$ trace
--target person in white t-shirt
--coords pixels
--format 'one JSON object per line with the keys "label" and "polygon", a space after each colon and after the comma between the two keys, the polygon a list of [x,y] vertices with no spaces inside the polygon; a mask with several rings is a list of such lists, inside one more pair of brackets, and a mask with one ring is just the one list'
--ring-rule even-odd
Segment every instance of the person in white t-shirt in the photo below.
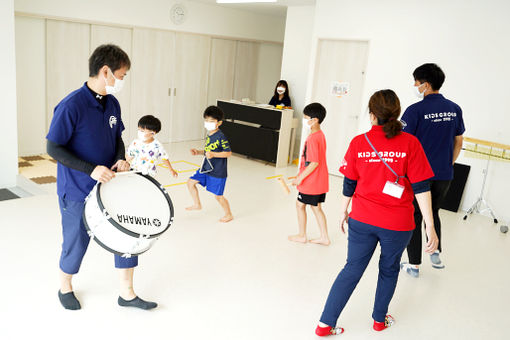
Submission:
{"label": "person in white t-shirt", "polygon": [[129,146],[126,155],[126,159],[130,164],[132,170],[153,176],[155,176],[157,169],[157,165],[162,162],[171,172],[173,177],[177,177],[178,173],[171,166],[168,155],[163,146],[154,136],[161,130],[161,123],[159,119],[151,115],[146,115],[141,118],[138,123],[138,138],[133,141]]}

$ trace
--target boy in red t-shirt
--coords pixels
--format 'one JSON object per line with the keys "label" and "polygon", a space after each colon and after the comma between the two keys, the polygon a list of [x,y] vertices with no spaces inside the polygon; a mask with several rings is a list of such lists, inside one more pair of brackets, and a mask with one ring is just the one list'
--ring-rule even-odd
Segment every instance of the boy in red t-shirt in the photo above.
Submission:
{"label": "boy in red t-shirt", "polygon": [[303,153],[301,158],[299,174],[291,184],[296,186],[299,192],[296,204],[299,228],[299,234],[287,237],[291,241],[305,243],[308,241],[306,233],[306,224],[307,220],[306,205],[310,205],[315,216],[320,230],[320,238],[310,240],[311,243],[321,244],[326,246],[330,244],[327,228],[326,218],[321,206],[325,199],[326,194],[329,190],[329,177],[326,159],[326,141],[325,136],[320,127],[326,115],[326,110],[320,103],[313,103],[306,106],[304,109],[303,127],[311,132],[304,145]]}

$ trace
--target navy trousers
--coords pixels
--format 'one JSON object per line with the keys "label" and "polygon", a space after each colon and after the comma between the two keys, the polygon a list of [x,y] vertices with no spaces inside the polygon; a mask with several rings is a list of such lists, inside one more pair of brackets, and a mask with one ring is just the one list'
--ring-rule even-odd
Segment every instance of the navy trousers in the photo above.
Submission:
{"label": "navy trousers", "polygon": [[412,231],[396,231],[385,229],[360,222],[349,217],[348,249],[347,263],[337,277],[331,289],[320,321],[330,326],[335,327],[338,319],[370,261],[378,243],[382,249],[379,261],[379,272],[374,307],[372,316],[375,321],[380,322],[384,321],[387,313],[389,304],[393,296],[396,286],[400,269],[400,263],[401,257],[412,235]]}
{"label": "navy trousers", "polygon": [[[63,238],[62,250],[60,260],[60,267],[63,272],[69,274],[74,274],[78,273],[83,258],[87,249],[90,240],[83,222],[82,216],[85,204],[84,202],[78,202],[69,200],[64,197],[59,197],[59,204],[62,218]],[[116,254],[114,260],[116,268],[131,268],[138,266],[138,257],[124,258]]]}
{"label": "navy trousers", "polygon": [[[442,205],[450,187],[451,181],[437,180],[432,180],[430,183],[430,187],[433,217],[435,230],[439,240],[438,248],[439,252],[442,252],[441,232],[441,221],[439,215],[439,211]],[[415,227],[412,237],[407,248],[409,263],[415,265],[420,265],[422,261],[422,241],[423,217],[416,199],[414,199],[413,205],[414,203],[415,213],[414,211]]]}

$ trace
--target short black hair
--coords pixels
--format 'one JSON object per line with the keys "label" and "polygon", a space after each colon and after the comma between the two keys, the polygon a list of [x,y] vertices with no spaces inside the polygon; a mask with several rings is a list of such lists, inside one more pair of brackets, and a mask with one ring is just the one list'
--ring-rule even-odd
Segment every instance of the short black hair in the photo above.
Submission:
{"label": "short black hair", "polygon": [[304,115],[308,116],[311,118],[318,118],[319,124],[321,124],[325,118],[326,114],[326,109],[319,103],[311,103],[305,107],[303,111]]}
{"label": "short black hair", "polygon": [[144,129],[155,132],[155,133],[159,133],[161,129],[161,121],[157,118],[151,115],[146,115],[142,117],[141,117],[139,121],[138,122],[138,127]]}
{"label": "short black hair", "polygon": [[434,91],[438,91],[442,86],[445,80],[445,75],[439,66],[433,63],[427,63],[420,66],[414,70],[413,75],[415,82],[416,80],[421,83],[428,82],[431,86]]}
{"label": "short black hair", "polygon": [[98,75],[100,69],[106,64],[111,70],[113,72],[123,67],[127,67],[129,70],[131,65],[128,55],[119,47],[115,45],[111,44],[105,44],[97,47],[92,54],[89,59],[89,76],[94,77]]}
{"label": "short black hair", "polygon": [[219,123],[219,121],[223,121],[224,115],[222,109],[217,106],[210,106],[206,108],[203,114],[204,119],[205,118],[210,117],[217,120]]}

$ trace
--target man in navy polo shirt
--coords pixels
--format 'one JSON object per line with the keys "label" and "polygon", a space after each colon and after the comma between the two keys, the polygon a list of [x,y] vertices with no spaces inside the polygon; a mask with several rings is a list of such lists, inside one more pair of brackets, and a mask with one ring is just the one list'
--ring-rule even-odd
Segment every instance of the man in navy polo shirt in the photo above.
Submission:
{"label": "man in navy polo shirt", "polygon": [[[126,53],[116,45],[100,45],[89,58],[89,79],[81,88],[72,92],[55,107],[54,114],[47,137],[47,153],[58,161],[57,184],[63,231],[63,241],[60,262],[60,279],[61,285],[58,295],[63,308],[74,310],[82,308],[73,292],[72,283],[72,276],[78,272],[90,240],[82,220],[85,199],[97,181],[105,183],[115,177],[115,171],[129,171],[129,164],[125,160],[125,148],[121,136],[124,126],[122,122],[119,102],[112,94],[120,91],[125,76],[130,67],[130,60]],[[115,266],[120,271],[120,294],[118,298],[118,305],[150,309],[156,307],[156,303],[144,301],[135,295],[133,288],[133,272],[138,263],[137,257],[125,258],[115,255]]]}
{"label": "man in navy polo shirt", "polygon": [[[414,71],[413,76],[415,81],[414,88],[416,95],[423,100],[408,107],[404,113],[401,120],[404,127],[404,131],[414,135],[418,138],[424,149],[435,175],[430,182],[434,223],[435,229],[439,239],[438,250],[431,255],[432,267],[439,269],[445,268],[439,256],[441,249],[441,222],[439,216],[439,211],[453,178],[453,165],[461,150],[463,139],[462,135],[465,130],[461,109],[458,105],[442,96],[439,91],[445,80],[445,73],[435,64],[429,63],[420,66]],[[409,263],[402,263],[401,268],[414,277],[419,277],[419,267],[421,263],[422,243],[422,216],[415,201],[415,228],[410,242],[407,248]]]}

